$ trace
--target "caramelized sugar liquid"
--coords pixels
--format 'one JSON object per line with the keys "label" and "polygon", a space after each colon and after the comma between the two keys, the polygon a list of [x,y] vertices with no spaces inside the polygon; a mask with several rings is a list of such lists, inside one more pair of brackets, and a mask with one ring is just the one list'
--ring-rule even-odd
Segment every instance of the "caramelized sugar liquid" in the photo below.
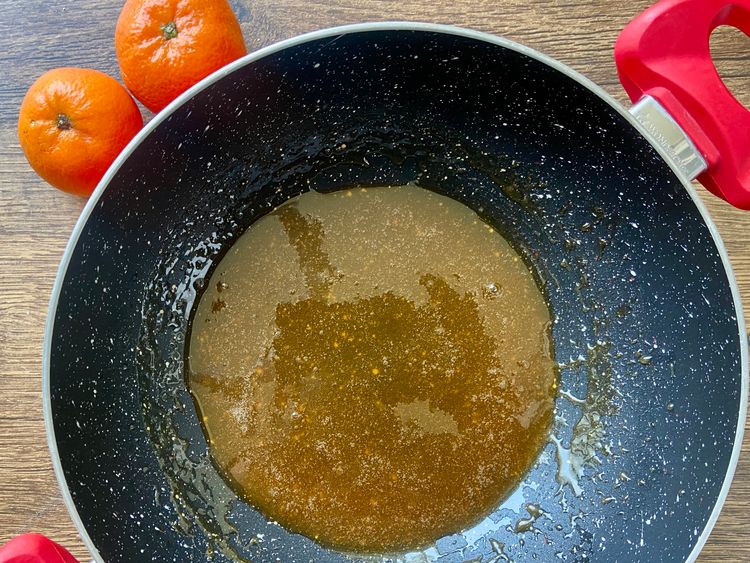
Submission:
{"label": "caramelized sugar liquid", "polygon": [[399,551],[422,546],[474,523],[491,511],[518,484],[546,441],[551,422],[557,377],[549,342],[550,312],[530,272],[512,247],[470,209],[450,199],[412,185],[343,191],[325,195],[309,191],[256,222],[240,237],[216,269],[194,315],[189,351],[188,383],[200,411],[215,462],[242,497],[280,524],[335,548],[361,552]]}

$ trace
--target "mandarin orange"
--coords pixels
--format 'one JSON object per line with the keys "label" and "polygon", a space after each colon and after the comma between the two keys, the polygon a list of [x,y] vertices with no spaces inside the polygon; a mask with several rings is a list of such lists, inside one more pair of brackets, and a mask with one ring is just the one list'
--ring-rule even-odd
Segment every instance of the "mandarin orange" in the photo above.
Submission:
{"label": "mandarin orange", "polygon": [[84,196],[89,196],[105,172],[125,146],[142,127],[143,121],[139,109],[124,87],[113,78],[99,71],[80,68],[58,68],[45,73],[30,87],[21,105],[18,123],[18,135],[23,152],[34,170],[45,180],[61,190]]}
{"label": "mandarin orange", "polygon": [[184,91],[216,70],[247,53],[239,23],[226,0],[127,0],[117,21],[115,36],[115,48],[123,80],[134,96],[150,110],[158,112]]}

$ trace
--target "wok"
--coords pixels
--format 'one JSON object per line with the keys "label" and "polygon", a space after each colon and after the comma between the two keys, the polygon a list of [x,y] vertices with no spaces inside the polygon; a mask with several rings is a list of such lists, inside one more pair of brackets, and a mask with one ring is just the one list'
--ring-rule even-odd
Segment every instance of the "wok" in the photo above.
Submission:
{"label": "wok", "polygon": [[[717,518],[737,462],[747,404],[747,343],[738,292],[722,241],[689,181],[696,174],[715,193],[746,208],[750,186],[741,153],[748,116],[728,92],[704,80],[720,81],[708,55],[708,30],[722,23],[746,24],[749,2],[667,0],[637,19],[619,39],[617,55],[626,89],[640,101],[632,115],[591,82],[554,60],[510,41],[466,29],[418,23],[361,24],[315,32],[265,48],[226,67],[189,90],[148,124],[106,174],[75,227],[53,291],[45,341],[44,408],[52,459],[68,508],[93,557],[99,561],[433,561],[682,561],[695,559]],[[327,549],[270,521],[234,494],[215,469],[184,378],[184,355],[191,311],[212,268],[246,227],[285,201],[309,189],[328,191],[359,185],[400,185],[411,181],[469,205],[514,244],[537,277],[554,315],[553,340],[561,374],[552,438],[518,489],[490,514],[479,515],[476,525],[407,554],[352,555]],[[684,82],[687,60],[694,77],[710,64],[702,84]]]}

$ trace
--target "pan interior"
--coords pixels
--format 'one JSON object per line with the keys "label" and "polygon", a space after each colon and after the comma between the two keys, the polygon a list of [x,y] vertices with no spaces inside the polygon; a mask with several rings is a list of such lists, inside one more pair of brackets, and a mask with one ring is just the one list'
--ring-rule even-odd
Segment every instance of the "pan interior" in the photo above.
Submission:
{"label": "pan interior", "polygon": [[254,222],[302,192],[413,183],[466,205],[502,234],[537,275],[554,315],[552,335],[560,379],[550,440],[516,491],[479,522],[400,558],[405,561],[600,560],[685,561],[699,540],[719,498],[732,455],[741,403],[742,347],[731,284],[710,231],[679,178],[620,113],[575,79],[517,50],[471,34],[380,29],[309,38],[263,56],[222,76],[156,122],[142,142],[133,148],[91,210],[69,257],[55,308],[49,360],[50,408],[60,465],[83,526],[106,562],[167,561],[341,562],[361,559],[286,530],[239,498],[217,472],[183,375],[189,320],[215,264]]}

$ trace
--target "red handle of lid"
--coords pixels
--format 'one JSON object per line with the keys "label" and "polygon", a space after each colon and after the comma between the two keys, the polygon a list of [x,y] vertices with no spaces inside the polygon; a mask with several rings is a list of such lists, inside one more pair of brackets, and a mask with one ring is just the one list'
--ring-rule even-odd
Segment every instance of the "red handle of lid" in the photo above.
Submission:
{"label": "red handle of lid", "polygon": [[0,563],[79,563],[68,551],[58,544],[40,534],[29,533],[17,536],[0,548]]}
{"label": "red handle of lid", "polygon": [[750,36],[750,0],[661,0],[630,23],[619,36],[615,48],[615,58],[621,82],[633,102],[647,95],[657,100],[689,137],[707,162],[709,168],[697,178],[707,189],[739,208],[750,209],[750,113],[730,92],[717,72],[710,53],[709,39],[713,30],[720,25],[732,25]]}

